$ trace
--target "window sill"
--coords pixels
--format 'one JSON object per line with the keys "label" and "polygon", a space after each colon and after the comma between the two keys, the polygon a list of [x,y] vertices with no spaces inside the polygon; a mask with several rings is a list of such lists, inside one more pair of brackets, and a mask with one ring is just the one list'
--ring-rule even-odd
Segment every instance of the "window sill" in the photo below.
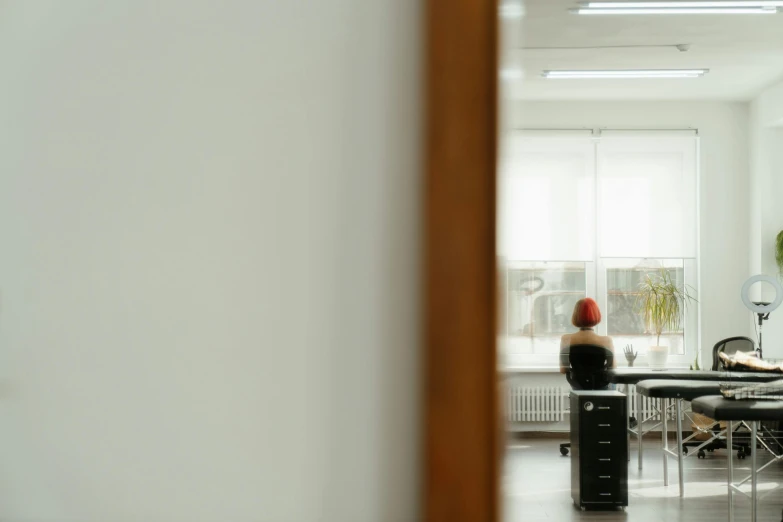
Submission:
{"label": "window sill", "polygon": [[519,373],[560,373],[560,367],[534,366],[508,366],[499,368],[498,372],[502,374]]}

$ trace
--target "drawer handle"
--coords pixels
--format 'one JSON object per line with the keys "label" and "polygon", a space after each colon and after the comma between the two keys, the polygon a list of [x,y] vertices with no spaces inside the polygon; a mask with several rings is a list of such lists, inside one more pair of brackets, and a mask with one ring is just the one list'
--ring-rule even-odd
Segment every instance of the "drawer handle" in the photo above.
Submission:
{"label": "drawer handle", "polygon": [[610,424],[600,424],[597,426],[602,427],[609,427],[612,425]]}
{"label": "drawer handle", "polygon": [[599,406],[598,409],[611,409],[611,407],[609,406]]}
{"label": "drawer handle", "polygon": [[610,496],[613,494],[609,493],[601,493],[598,495],[603,496]]}
{"label": "drawer handle", "polygon": [[599,444],[609,444],[612,442],[608,441],[599,441]]}
{"label": "drawer handle", "polygon": [[612,477],[610,476],[599,476],[599,478],[603,479],[607,479]]}
{"label": "drawer handle", "polygon": [[602,461],[611,461],[611,459],[609,458],[600,458],[597,460]]}

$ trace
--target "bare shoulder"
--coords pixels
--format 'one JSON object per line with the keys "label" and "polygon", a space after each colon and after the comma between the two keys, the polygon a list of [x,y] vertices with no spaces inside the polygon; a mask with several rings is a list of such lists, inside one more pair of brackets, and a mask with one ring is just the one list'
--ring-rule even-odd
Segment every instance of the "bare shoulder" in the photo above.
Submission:
{"label": "bare shoulder", "polygon": [[614,346],[612,338],[609,336],[603,336],[602,338],[602,342],[603,340],[605,346],[610,348],[614,348]]}

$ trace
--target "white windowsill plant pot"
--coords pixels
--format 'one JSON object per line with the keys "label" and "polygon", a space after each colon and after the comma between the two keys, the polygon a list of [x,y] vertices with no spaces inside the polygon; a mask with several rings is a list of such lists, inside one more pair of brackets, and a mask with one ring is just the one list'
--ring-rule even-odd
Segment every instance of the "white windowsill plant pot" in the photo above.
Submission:
{"label": "white windowsill plant pot", "polygon": [[669,353],[669,346],[650,346],[647,355],[649,366],[654,369],[665,369]]}

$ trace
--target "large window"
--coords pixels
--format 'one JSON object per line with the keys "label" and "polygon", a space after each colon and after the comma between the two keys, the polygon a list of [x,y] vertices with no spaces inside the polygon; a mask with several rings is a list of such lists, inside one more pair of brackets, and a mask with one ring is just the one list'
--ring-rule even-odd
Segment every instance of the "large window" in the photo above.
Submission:
{"label": "large window", "polygon": [[[574,303],[586,295],[597,299],[604,317],[597,333],[612,335],[616,348],[631,345],[644,357],[648,346],[656,343],[636,307],[639,284],[646,275],[665,268],[676,282],[698,289],[697,258],[697,138],[653,135],[637,136],[531,136],[520,133],[510,137],[504,151],[499,184],[499,247],[502,263],[505,304],[501,354],[509,365],[555,365],[561,335],[575,331],[570,321]],[[670,360],[688,362],[697,342],[698,322],[697,304],[689,307],[680,331],[663,332],[662,343],[670,346]]]}

